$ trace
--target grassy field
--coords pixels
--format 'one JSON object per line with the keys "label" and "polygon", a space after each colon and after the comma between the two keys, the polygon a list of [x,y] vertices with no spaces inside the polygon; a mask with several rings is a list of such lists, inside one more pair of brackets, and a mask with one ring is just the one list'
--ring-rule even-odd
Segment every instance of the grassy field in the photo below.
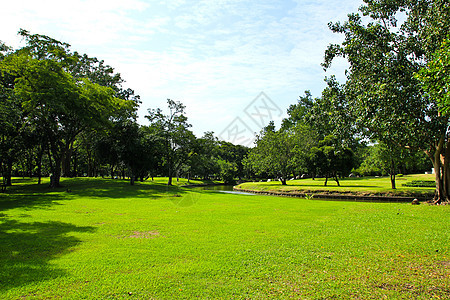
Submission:
{"label": "grassy field", "polygon": [[162,181],[139,183],[131,187],[126,181],[95,179],[64,179],[65,188],[53,190],[23,180],[6,194],[0,194],[0,299],[268,299],[407,299],[450,299],[450,293],[450,206],[341,202],[262,196],[233,195],[210,191],[190,190],[177,187],[167,188]]}
{"label": "grassy field", "polygon": [[288,181],[286,186],[282,186],[280,181],[262,182],[248,182],[238,186],[243,189],[262,191],[276,191],[287,192],[304,191],[313,194],[325,191],[346,192],[352,192],[356,194],[382,194],[402,196],[412,195],[429,195],[433,196],[435,189],[434,187],[418,187],[414,188],[404,186],[403,184],[416,180],[434,181],[434,175],[428,174],[417,174],[413,175],[406,175],[396,178],[396,190],[392,190],[389,176],[381,177],[344,178],[339,180],[340,186],[332,179],[328,179],[328,186],[324,186],[325,178],[308,179],[304,179]]}

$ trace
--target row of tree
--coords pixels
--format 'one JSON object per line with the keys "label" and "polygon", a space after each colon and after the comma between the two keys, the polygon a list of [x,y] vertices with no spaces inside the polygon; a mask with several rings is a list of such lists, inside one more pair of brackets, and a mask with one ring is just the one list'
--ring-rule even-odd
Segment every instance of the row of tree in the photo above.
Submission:
{"label": "row of tree", "polygon": [[[416,154],[419,150],[428,156],[435,171],[436,189],[436,202],[447,201],[450,197],[450,142],[449,133],[450,87],[450,3],[446,0],[364,0],[365,4],[359,9],[359,13],[348,14],[348,21],[328,24],[332,31],[344,35],[344,42],[330,45],[325,54],[324,68],[328,69],[335,58],[345,57],[351,65],[346,72],[347,81],[340,85],[333,77],[326,79],[328,86],[323,92],[321,98],[313,100],[308,93],[299,100],[299,104],[289,107],[289,116],[279,131],[267,129],[262,132],[246,163],[259,172],[269,172],[283,178],[301,166],[310,173],[321,173],[326,176],[336,177],[337,173],[346,173],[350,170],[351,152],[359,152],[360,141],[371,141],[377,149],[373,154],[387,166],[395,188],[395,173],[404,159],[418,159],[417,164],[422,164],[422,159]],[[284,150],[283,158],[269,158],[268,153],[279,153]],[[257,162],[264,157],[266,167],[259,166]],[[286,148],[269,141],[278,139]],[[298,149],[310,147],[308,155]]]}
{"label": "row of tree", "polygon": [[450,140],[449,136],[450,88],[449,70],[450,60],[450,4],[445,0],[366,0],[359,13],[350,14],[346,23],[329,23],[331,31],[345,35],[343,43],[330,45],[325,54],[324,68],[328,69],[335,58],[342,57],[348,59],[347,81],[340,85],[333,76],[326,79],[327,87],[319,98],[313,99],[309,91],[288,109],[288,116],[277,131],[272,123],[262,130],[252,150],[219,141],[210,132],[198,140],[192,132],[181,103],[168,100],[168,114],[159,109],[149,109],[147,117],[151,125],[143,126],[136,123],[136,110],[140,102],[133,90],[123,88],[123,78],[102,61],[71,51],[69,45],[41,35],[33,35],[23,30],[19,33],[28,42],[24,48],[13,50],[0,43],[0,161],[4,183],[3,188],[8,185],[15,166],[39,176],[47,170],[51,175],[51,186],[58,186],[60,176],[93,175],[129,176],[132,181],[152,175],[166,175],[170,185],[174,176],[217,176],[228,181],[241,176],[279,177],[285,185],[287,179],[305,173],[337,180],[352,171],[373,172],[373,166],[379,165],[378,172],[390,173],[395,188],[395,174],[400,170],[429,168],[418,152],[424,153],[431,162],[436,174],[436,202],[447,201],[450,197]]}
{"label": "row of tree", "polygon": [[160,109],[149,109],[146,117],[150,122],[149,126],[139,125],[136,121],[136,112],[140,103],[139,96],[131,89],[125,89],[120,75],[102,61],[71,51],[69,45],[43,35],[32,34],[22,29],[19,33],[25,40],[27,45],[15,51],[0,42],[0,161],[3,189],[12,184],[11,175],[36,176],[51,175],[51,187],[59,187],[61,176],[107,176],[129,178],[132,185],[137,178],[143,179],[151,175],[162,175],[170,177],[168,184],[172,184],[172,177],[182,175],[206,178],[219,177],[227,181],[243,176],[242,159],[248,151],[246,147],[220,142],[210,132],[197,139],[191,131],[185,115],[185,107],[179,102],[168,100],[168,115]]}
{"label": "row of tree", "polygon": [[[297,178],[306,176],[314,178],[317,176],[324,177],[326,186],[329,178],[333,178],[339,186],[339,178],[351,175],[358,176],[390,175],[393,190],[395,187],[395,175],[431,171],[432,166],[425,154],[417,150],[407,149],[365,139],[357,133],[357,129],[354,125],[343,127],[345,123],[343,116],[337,117],[335,108],[332,104],[332,100],[339,96],[340,90],[335,88],[336,81],[332,80],[321,97],[313,99],[309,91],[305,92],[305,96],[300,97],[297,104],[290,106],[288,110],[288,118],[284,119],[280,129],[276,131],[273,122],[263,129],[257,139],[254,147],[244,161],[244,165],[250,174],[267,178],[278,178],[285,186],[289,178]],[[340,127],[335,126],[337,121],[342,122]]]}

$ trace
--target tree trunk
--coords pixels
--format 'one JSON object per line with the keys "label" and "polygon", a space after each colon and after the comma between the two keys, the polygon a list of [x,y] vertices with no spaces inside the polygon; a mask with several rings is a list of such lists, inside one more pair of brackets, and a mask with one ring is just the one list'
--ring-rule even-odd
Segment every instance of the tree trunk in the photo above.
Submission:
{"label": "tree trunk", "polygon": [[43,151],[41,148],[39,151],[38,149],[38,154],[36,162],[37,162],[37,167],[38,185],[42,184],[41,183],[42,173],[42,161]]}
{"label": "tree trunk", "polygon": [[435,204],[441,203],[442,200],[443,202],[444,197],[442,180],[441,175],[441,165],[439,157],[440,154],[436,151],[432,161],[435,174],[436,191],[435,192]]}
{"label": "tree trunk", "polygon": [[396,172],[395,163],[393,159],[391,159],[391,164],[390,173],[389,171],[390,175],[391,187],[392,189],[396,189],[396,184],[395,180]]}
{"label": "tree trunk", "polygon": [[72,145],[68,145],[70,146],[66,149],[65,154],[63,157],[61,165],[62,165],[62,176],[67,177],[71,177],[70,171],[71,167],[71,159],[72,155],[73,147]]}
{"label": "tree trunk", "polygon": [[55,160],[52,171],[52,175],[50,179],[50,187],[52,188],[56,188],[60,187],[61,169],[62,159],[60,158],[55,158]]}
{"label": "tree trunk", "polygon": [[391,171],[390,178],[391,183],[391,187],[392,189],[396,189],[395,175],[395,171]]}
{"label": "tree trunk", "polygon": [[172,173],[173,169],[172,171],[172,165],[170,160],[168,163],[168,185],[171,186],[172,184],[172,179],[173,175]]}
{"label": "tree trunk", "polygon": [[328,176],[327,174],[325,177],[325,184],[323,185],[327,186]]}
{"label": "tree trunk", "polygon": [[[445,165],[447,163],[443,162],[441,164],[441,155],[443,150],[445,137],[446,136],[442,135],[437,145],[431,150],[426,150],[424,151],[431,161],[433,165],[435,176],[436,189],[435,191],[434,204],[438,204],[448,199],[444,191],[444,186],[441,175],[441,166],[443,163],[445,172],[447,168]],[[434,153],[430,152],[434,149]]]}
{"label": "tree trunk", "polygon": [[6,184],[5,182],[6,187],[7,186],[12,186],[12,159],[8,158],[7,163],[6,170],[6,174],[4,174]]}
{"label": "tree trunk", "polygon": [[135,176],[133,170],[131,170],[130,179],[130,185],[134,185],[135,181]]}
{"label": "tree trunk", "polygon": [[334,174],[335,180],[338,186],[340,186],[340,182],[339,182],[337,173]]}
{"label": "tree trunk", "polygon": [[287,182],[285,178],[283,177],[279,180],[281,180],[282,185],[287,185]]}
{"label": "tree trunk", "polygon": [[443,189],[447,202],[450,198],[450,170],[449,166],[450,158],[450,140],[446,141],[445,154],[443,157],[441,155],[441,160],[443,171],[443,180],[442,178],[443,184]]}

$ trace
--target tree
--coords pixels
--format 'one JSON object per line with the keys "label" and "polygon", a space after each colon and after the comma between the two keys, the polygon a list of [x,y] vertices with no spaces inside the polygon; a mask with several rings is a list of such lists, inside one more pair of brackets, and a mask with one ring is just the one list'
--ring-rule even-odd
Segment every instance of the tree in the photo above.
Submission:
{"label": "tree", "polygon": [[326,186],[329,178],[333,178],[339,187],[340,185],[338,175],[347,176],[351,171],[354,165],[353,152],[348,148],[344,148],[335,137],[330,135],[326,137],[318,143],[318,146],[312,147],[309,153],[309,161],[308,165],[311,173],[323,175],[325,176],[325,186]]}
{"label": "tree", "polygon": [[[365,0],[366,5],[360,8],[362,15],[355,13],[350,15],[345,23],[330,23],[329,27],[333,32],[345,34],[345,41],[339,45],[330,45],[325,54],[324,68],[328,68],[335,57],[346,57],[350,64],[347,74],[348,79],[345,85],[345,98],[340,100],[345,104],[346,112],[354,117],[355,123],[369,137],[393,146],[396,145],[424,151],[431,160],[436,171],[436,202],[445,201],[449,198],[450,173],[448,160],[450,156],[446,152],[450,145],[446,135],[449,119],[438,112],[438,103],[424,94],[420,84],[414,76],[432,57],[450,29],[450,4],[445,0],[424,0],[420,1],[408,0],[399,1],[389,0]],[[405,16],[405,21],[400,25],[398,19],[399,14]]]}
{"label": "tree", "polygon": [[287,184],[287,179],[292,173],[295,167],[295,150],[295,144],[294,139],[289,131],[274,131],[270,125],[262,130],[260,135],[255,142],[255,147],[251,149],[244,163],[247,168],[259,175],[264,174],[276,177],[281,181],[283,186]]}
{"label": "tree", "polygon": [[136,110],[136,102],[115,97],[116,93],[112,88],[98,85],[85,78],[74,77],[69,71],[78,63],[76,55],[69,52],[69,45],[41,35],[32,35],[23,30],[19,32],[27,40],[27,46],[7,55],[0,65],[2,72],[15,78],[13,90],[14,94],[21,99],[23,112],[25,116],[24,124],[31,124],[37,127],[44,134],[51,159],[51,168],[52,172],[51,187],[58,187],[61,175],[61,167],[64,161],[70,159],[70,151],[76,138],[83,130],[103,126],[107,123],[120,111],[126,110],[132,112]]}
{"label": "tree", "polygon": [[220,173],[220,166],[218,160],[218,155],[219,143],[217,139],[212,132],[205,132],[204,136],[200,138],[196,139],[195,153],[190,158],[188,163],[188,167],[186,171],[188,174],[188,180],[191,175],[200,177],[204,179],[209,179],[211,175],[212,177]]}
{"label": "tree", "polygon": [[[14,82],[14,78],[5,74],[0,73],[0,165],[3,182],[2,185],[2,192],[6,191],[6,187],[12,185],[11,176],[13,162],[16,160],[18,151],[22,148],[23,136],[21,133],[22,129],[23,116],[20,99],[15,96],[13,90]],[[0,55],[0,64],[2,58]]]}
{"label": "tree", "polygon": [[166,116],[160,108],[154,109],[148,109],[149,115],[145,116],[151,123],[150,127],[154,128],[158,133],[162,140],[163,148],[162,156],[163,160],[163,167],[167,170],[168,178],[168,185],[172,185],[172,178],[182,166],[195,152],[194,146],[195,138],[194,134],[188,129],[191,125],[187,122],[187,118],[185,115],[185,106],[181,103],[167,98],[169,112]]}

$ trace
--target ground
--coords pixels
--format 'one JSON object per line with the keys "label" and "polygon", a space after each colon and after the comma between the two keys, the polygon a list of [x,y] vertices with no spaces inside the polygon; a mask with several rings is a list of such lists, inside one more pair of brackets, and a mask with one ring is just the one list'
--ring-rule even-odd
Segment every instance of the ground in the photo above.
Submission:
{"label": "ground", "polygon": [[450,232],[446,229],[450,219],[450,206],[413,205],[405,203],[367,203],[296,198],[236,195],[166,186],[165,179],[131,185],[125,181],[101,179],[64,179],[62,189],[49,189],[26,180],[19,182],[6,194],[0,194],[0,299],[189,299],[193,298],[236,299],[378,299],[383,298],[450,299]]}

